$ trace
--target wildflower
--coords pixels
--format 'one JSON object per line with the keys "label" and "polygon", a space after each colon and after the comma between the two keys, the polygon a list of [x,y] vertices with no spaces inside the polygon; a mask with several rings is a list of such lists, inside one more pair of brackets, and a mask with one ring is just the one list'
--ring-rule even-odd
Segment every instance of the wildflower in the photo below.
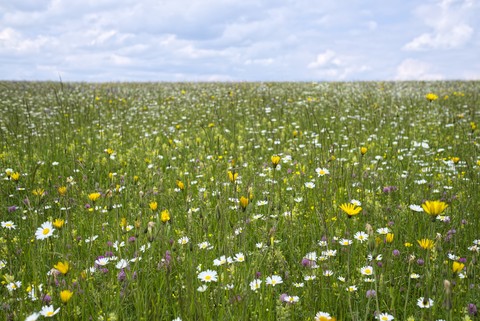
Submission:
{"label": "wildflower", "polygon": [[212,270],[207,270],[200,273],[199,272],[198,279],[199,279],[204,282],[216,282],[217,280],[217,272]]}
{"label": "wildflower", "polygon": [[412,204],[408,206],[410,207],[409,208],[414,211],[417,212],[423,212],[423,207],[418,205]]}
{"label": "wildflower", "polygon": [[323,271],[323,276],[327,276],[328,277],[333,275],[335,273],[331,270],[327,270]]}
{"label": "wildflower", "polygon": [[238,173],[230,171],[228,171],[228,177],[231,183],[235,183],[238,176]]}
{"label": "wildflower", "polygon": [[32,192],[32,194],[36,196],[43,197],[45,194],[45,190],[41,188],[36,188],[38,189],[34,189]]}
{"label": "wildflower", "polygon": [[176,180],[176,184],[179,189],[183,191],[184,190],[185,186],[183,182],[179,180]]}
{"label": "wildflower", "polygon": [[251,284],[249,284],[252,291],[256,291],[260,288],[262,281],[263,280],[258,279],[254,279],[254,280],[249,283]]}
{"label": "wildflower", "polygon": [[429,94],[426,94],[425,98],[430,102],[434,101],[438,99],[438,96],[437,95],[432,93],[427,93]]}
{"label": "wildflower", "polygon": [[227,260],[225,256],[224,255],[217,259],[214,259],[213,265],[215,266],[219,266],[224,264],[227,263]]}
{"label": "wildflower", "polygon": [[120,269],[124,269],[128,267],[129,263],[127,260],[123,259],[122,259],[118,261],[115,266],[116,268],[122,270]]}
{"label": "wildflower", "polygon": [[60,196],[62,196],[66,195],[67,191],[67,187],[65,186],[59,186],[57,190]]}
{"label": "wildflower", "polygon": [[290,304],[297,303],[299,301],[299,297],[297,296],[291,296],[287,295],[283,297],[283,302],[289,303]]}
{"label": "wildflower", "polygon": [[359,200],[353,199],[349,201],[351,202],[350,203],[355,205],[357,206],[361,206],[361,202]]}
{"label": "wildflower", "polygon": [[101,267],[101,266],[105,266],[109,263],[110,259],[111,258],[105,257],[100,257],[96,259],[94,263],[96,264],[94,265]]}
{"label": "wildflower", "polygon": [[318,177],[323,176],[330,174],[329,170],[325,168],[316,168],[315,170],[318,175]]}
{"label": "wildflower", "polygon": [[306,188],[313,189],[315,186],[316,185],[312,182],[307,182],[304,184]]}
{"label": "wildflower", "polygon": [[21,281],[13,281],[9,283],[6,286],[7,290],[10,292],[12,292],[16,290],[21,287]]}
{"label": "wildflower", "polygon": [[169,211],[166,209],[162,211],[160,215],[160,220],[164,223],[168,222],[171,219]]}
{"label": "wildflower", "polygon": [[385,241],[388,243],[392,243],[394,238],[394,234],[392,233],[388,233],[386,236]]}
{"label": "wildflower", "polygon": [[317,314],[315,316],[314,321],[336,321],[336,318],[330,316],[330,314],[325,312],[319,311],[321,312],[317,312]]}
{"label": "wildflower", "polygon": [[477,316],[478,312],[477,306],[474,304],[473,303],[469,303],[467,307],[468,311],[469,314],[473,316]]}
{"label": "wildflower", "polygon": [[266,284],[274,286],[278,284],[284,283],[281,277],[277,275],[273,275],[266,278]]}
{"label": "wildflower", "polygon": [[60,298],[63,303],[67,303],[72,297],[73,296],[73,292],[69,290],[64,290],[60,292]]}
{"label": "wildflower", "polygon": [[411,273],[410,276],[411,279],[416,279],[420,278],[420,275],[416,273]]}
{"label": "wildflower", "polygon": [[432,249],[434,245],[434,241],[429,239],[420,239],[422,240],[417,240],[417,241],[421,248],[426,250],[430,250]]}
{"label": "wildflower", "polygon": [[391,315],[387,313],[380,313],[377,317],[378,320],[385,321],[390,321],[394,319],[395,318]]}
{"label": "wildflower", "polygon": [[53,226],[58,229],[61,229],[63,226],[65,222],[65,220],[64,219],[60,219],[58,218],[53,221]]}
{"label": "wildflower", "polygon": [[339,244],[343,246],[347,246],[352,244],[352,241],[348,239],[340,239],[339,242]]}
{"label": "wildflower", "polygon": [[368,290],[367,290],[366,294],[366,298],[370,299],[375,297],[376,295],[376,291],[372,289]]}
{"label": "wildflower", "polygon": [[345,203],[341,205],[340,204],[340,208],[347,214],[349,218],[360,213],[362,209],[362,207],[357,206],[351,203]]}
{"label": "wildflower", "polygon": [[43,306],[40,312],[39,312],[42,316],[47,317],[52,317],[57,314],[60,310],[60,308],[54,310],[54,306],[52,305],[48,306]]}
{"label": "wildflower", "polygon": [[451,157],[451,161],[455,164],[458,164],[460,160],[460,158],[458,157]]}
{"label": "wildflower", "polygon": [[15,172],[10,174],[10,178],[15,181],[18,181],[20,178],[20,174],[19,172]]}
{"label": "wildflower", "polygon": [[88,197],[90,200],[90,201],[94,202],[98,200],[101,196],[102,195],[98,192],[93,192],[95,193],[90,193],[88,196]]}
{"label": "wildflower", "polygon": [[423,210],[428,214],[434,217],[435,217],[442,213],[448,206],[445,202],[439,201],[426,201],[422,206]]}
{"label": "wildflower", "polygon": [[276,168],[280,162],[281,158],[281,157],[277,155],[273,155],[272,157],[271,155],[271,161],[274,168]]}
{"label": "wildflower", "polygon": [[365,266],[363,267],[362,267],[360,271],[362,275],[364,275],[368,276],[373,275],[373,267],[371,266]]}
{"label": "wildflower", "polygon": [[346,289],[347,292],[355,292],[357,291],[357,287],[354,285],[350,286],[349,285]]}
{"label": "wildflower", "polygon": [[182,245],[184,245],[188,243],[189,242],[189,238],[187,236],[183,236],[185,237],[181,237],[180,240],[179,238],[177,242]]}
{"label": "wildflower", "polygon": [[54,265],[54,268],[62,274],[68,274],[66,273],[70,270],[70,266],[68,262],[67,261],[63,262],[61,262],[59,261],[58,263]]}
{"label": "wildflower", "polygon": [[14,230],[16,227],[14,223],[12,222],[14,221],[2,221],[1,224],[2,228],[5,228],[10,230]]}
{"label": "wildflower", "polygon": [[362,156],[366,154],[368,150],[366,147],[362,146],[360,149],[360,151]]}
{"label": "wildflower", "polygon": [[239,262],[243,262],[245,261],[245,257],[243,253],[237,253],[236,255],[235,253],[234,260],[234,261]]}
{"label": "wildflower", "polygon": [[429,308],[433,306],[434,302],[433,300],[428,298],[420,297],[417,301],[417,305],[421,308]]}
{"label": "wildflower", "polygon": [[149,203],[149,207],[152,211],[156,211],[158,207],[158,203],[155,201],[153,201]]}
{"label": "wildflower", "polygon": [[465,266],[466,265],[462,263],[457,261],[454,261],[452,267],[452,269],[453,273],[457,273],[462,271]]}
{"label": "wildflower", "polygon": [[243,210],[245,210],[249,202],[248,198],[243,196],[241,196],[239,201],[241,206]]}
{"label": "wildflower", "polygon": [[382,234],[380,235],[385,235],[389,233],[390,233],[390,229],[388,227],[385,227],[377,229],[377,233]]}
{"label": "wildflower", "polygon": [[25,321],[35,321],[40,317],[40,313],[35,312],[26,317]]}
{"label": "wildflower", "polygon": [[52,223],[48,222],[44,222],[36,231],[35,235],[37,240],[43,240],[53,235],[53,233],[55,230],[53,227]]}
{"label": "wildflower", "polygon": [[361,231],[354,233],[354,238],[362,243],[368,240],[368,234],[364,233],[366,232]]}

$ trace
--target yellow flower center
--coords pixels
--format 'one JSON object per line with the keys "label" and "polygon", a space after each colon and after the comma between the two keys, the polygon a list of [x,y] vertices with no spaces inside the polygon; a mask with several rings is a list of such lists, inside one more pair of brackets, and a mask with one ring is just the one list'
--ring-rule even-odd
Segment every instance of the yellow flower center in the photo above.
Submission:
{"label": "yellow flower center", "polygon": [[210,275],[206,275],[205,278],[205,280],[209,281],[210,279],[211,281],[211,276]]}
{"label": "yellow flower center", "polygon": [[42,233],[43,235],[47,235],[50,231],[50,229],[48,228],[44,228]]}
{"label": "yellow flower center", "polygon": [[46,316],[50,317],[54,315],[54,312],[52,311],[50,311],[46,313]]}

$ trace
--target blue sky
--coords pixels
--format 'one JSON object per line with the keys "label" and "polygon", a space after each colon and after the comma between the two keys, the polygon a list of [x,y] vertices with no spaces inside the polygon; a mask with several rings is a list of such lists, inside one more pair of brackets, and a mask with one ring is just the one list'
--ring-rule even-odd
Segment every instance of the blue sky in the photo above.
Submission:
{"label": "blue sky", "polygon": [[480,79],[480,0],[436,0],[424,1],[402,0],[355,0],[333,1],[295,0],[82,0],[0,0],[0,79],[11,80],[112,81],[319,81]]}

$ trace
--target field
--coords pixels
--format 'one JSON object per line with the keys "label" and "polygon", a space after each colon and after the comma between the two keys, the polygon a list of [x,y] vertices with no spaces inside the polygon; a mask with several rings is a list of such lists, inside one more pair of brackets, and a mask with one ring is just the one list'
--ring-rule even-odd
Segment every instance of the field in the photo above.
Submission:
{"label": "field", "polygon": [[480,320],[477,310],[480,299],[480,185],[480,82],[449,82],[283,83],[113,83],[109,84],[0,82],[0,276],[0,316],[5,320],[240,320]]}

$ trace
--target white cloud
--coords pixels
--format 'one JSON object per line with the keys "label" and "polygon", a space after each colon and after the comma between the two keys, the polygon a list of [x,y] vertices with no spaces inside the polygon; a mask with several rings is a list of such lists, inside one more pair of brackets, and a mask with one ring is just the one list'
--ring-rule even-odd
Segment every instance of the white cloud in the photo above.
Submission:
{"label": "white cloud", "polygon": [[311,62],[308,66],[308,68],[312,68],[313,69],[326,66],[327,65],[331,63],[335,65],[339,65],[341,61],[337,58],[335,58],[336,54],[333,50],[328,49],[324,52],[320,54],[318,54],[315,61]]}
{"label": "white cloud", "polygon": [[417,8],[416,15],[425,21],[424,22],[432,31],[423,33],[416,37],[405,45],[403,49],[409,51],[414,51],[432,49],[450,49],[460,47],[467,43],[471,39],[474,32],[474,28],[470,26],[469,21],[471,12],[474,6],[473,1],[469,0],[460,1],[452,0],[443,0],[434,5],[422,5]]}
{"label": "white cloud", "polygon": [[431,71],[432,68],[430,64],[418,60],[412,59],[403,60],[397,68],[397,72],[396,75],[395,80],[440,80],[445,78],[442,75]]}
{"label": "white cloud", "polygon": [[[314,6],[309,0],[243,0],[184,0],[168,1],[146,0],[0,0],[0,79],[57,79],[60,74],[65,81],[76,80],[104,81],[117,80],[252,80],[304,81],[315,80],[376,80],[409,77],[474,77],[478,70],[479,35],[476,31],[480,24],[474,17],[480,15],[478,1],[453,0],[416,8],[419,2],[415,0],[391,0],[384,2],[378,0],[325,2]],[[415,62],[428,61],[430,65],[416,76],[411,62],[397,67],[397,63],[407,58],[408,50],[415,50]],[[422,51],[434,48],[449,48],[448,57],[435,51]]]}

